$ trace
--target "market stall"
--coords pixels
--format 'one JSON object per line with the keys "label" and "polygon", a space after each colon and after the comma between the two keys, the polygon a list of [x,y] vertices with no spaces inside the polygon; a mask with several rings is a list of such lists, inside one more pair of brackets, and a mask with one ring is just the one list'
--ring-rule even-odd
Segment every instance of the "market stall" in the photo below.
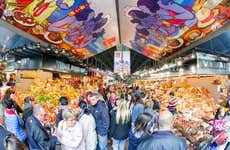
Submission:
{"label": "market stall", "polygon": [[[166,64],[160,68],[156,70],[151,71],[142,74],[142,79],[137,81],[135,84],[139,86],[152,96],[152,98],[157,99],[160,103],[162,109],[168,109],[170,105],[173,105],[175,106],[178,113],[177,117],[174,128],[180,133],[178,134],[186,137],[189,142],[194,145],[198,144],[202,141],[209,139],[211,137],[210,133],[212,128],[212,121],[216,112],[217,108],[221,106],[226,107],[227,101],[227,97],[229,85],[229,69],[228,58],[202,53],[197,53],[193,57],[194,53],[184,57],[178,62],[174,64]],[[176,101],[172,103],[171,101],[172,97],[170,94],[173,90],[176,100]]]}

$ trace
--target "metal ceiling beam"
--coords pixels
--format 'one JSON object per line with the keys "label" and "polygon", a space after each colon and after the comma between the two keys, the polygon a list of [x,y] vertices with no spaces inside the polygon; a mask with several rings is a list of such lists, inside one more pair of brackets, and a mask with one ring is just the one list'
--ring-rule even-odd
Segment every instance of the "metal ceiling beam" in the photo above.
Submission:
{"label": "metal ceiling beam", "polygon": [[28,33],[12,25],[1,19],[0,20],[0,26],[2,26],[7,29],[16,33],[21,36],[26,38],[30,40],[38,43],[38,41],[41,45],[46,47],[50,45],[50,44],[47,43]]}
{"label": "metal ceiling beam", "polygon": [[121,30],[120,26],[121,28],[120,21],[120,15],[119,11],[120,13],[119,6],[119,0],[115,0],[116,5],[117,17],[117,25],[118,29],[119,39],[118,38],[119,41],[117,42],[121,43]]}

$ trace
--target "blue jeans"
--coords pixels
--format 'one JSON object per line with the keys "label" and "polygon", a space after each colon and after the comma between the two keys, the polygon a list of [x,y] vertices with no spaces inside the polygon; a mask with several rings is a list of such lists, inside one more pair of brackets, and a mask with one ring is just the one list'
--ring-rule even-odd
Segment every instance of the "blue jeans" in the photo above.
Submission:
{"label": "blue jeans", "polygon": [[98,137],[98,139],[97,150],[107,150],[107,135],[103,135],[105,136]]}
{"label": "blue jeans", "polygon": [[112,145],[113,149],[114,150],[124,150],[125,145],[125,141],[127,140],[117,140],[113,138],[112,137],[113,143]]}
{"label": "blue jeans", "polygon": [[55,136],[51,136],[50,139],[50,150],[56,150],[57,137]]}

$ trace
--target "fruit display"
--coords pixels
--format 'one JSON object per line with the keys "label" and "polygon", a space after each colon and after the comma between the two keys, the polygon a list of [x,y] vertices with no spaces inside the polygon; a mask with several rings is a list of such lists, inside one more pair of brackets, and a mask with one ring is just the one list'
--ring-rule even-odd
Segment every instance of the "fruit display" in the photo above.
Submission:
{"label": "fruit display", "polygon": [[[36,103],[39,103],[43,105],[46,110],[47,114],[47,122],[50,124],[54,124],[56,119],[56,113],[58,109],[59,105],[59,99],[61,96],[65,96],[68,98],[70,106],[74,108],[77,108],[78,104],[78,99],[80,95],[85,96],[86,93],[90,91],[94,91],[98,89],[97,84],[93,82],[92,83],[93,78],[84,77],[84,80],[82,76],[81,81],[80,78],[62,79],[49,80],[43,81],[38,79],[36,80],[31,85],[24,93],[20,93],[19,97],[18,102],[22,107],[23,103],[23,99],[27,96],[31,96],[35,98]],[[83,89],[83,85],[84,83],[84,87]]]}
{"label": "fruit display", "polygon": [[177,104],[176,107],[179,112],[183,114],[187,114],[184,116],[188,119],[195,118],[201,118],[199,119],[205,118],[208,120],[214,118],[214,113],[218,106],[215,100],[207,89],[203,87],[194,87],[189,84],[186,80],[182,81],[174,80],[167,80],[163,81],[153,81],[151,82],[149,81],[144,84],[143,85],[151,89],[147,91],[149,91],[150,92],[152,96],[159,100],[160,104],[163,109],[166,109],[171,99],[170,92],[173,91],[177,100]]}
{"label": "fruit display", "polygon": [[210,134],[210,132],[212,128],[211,124],[208,123],[198,119],[191,120],[187,120],[182,116],[178,115],[176,119],[175,118],[174,128],[181,133],[183,137],[186,137],[189,142],[196,145],[197,144],[203,141],[207,140],[212,137]]}
{"label": "fruit display", "polygon": [[157,80],[153,81],[137,82],[141,89],[146,89],[152,97],[156,98],[159,101],[161,109],[166,110],[171,102],[172,97],[170,96],[170,92],[173,91],[175,95],[174,97],[177,101],[176,103],[176,107],[178,114],[174,124],[175,130],[179,131],[182,136],[186,137],[188,141],[193,144],[196,144],[208,139],[211,137],[210,132],[212,127],[211,122],[214,116],[216,109],[220,106],[216,102],[211,93],[204,87],[195,87],[191,85],[185,80],[177,80],[169,79],[167,80]]}

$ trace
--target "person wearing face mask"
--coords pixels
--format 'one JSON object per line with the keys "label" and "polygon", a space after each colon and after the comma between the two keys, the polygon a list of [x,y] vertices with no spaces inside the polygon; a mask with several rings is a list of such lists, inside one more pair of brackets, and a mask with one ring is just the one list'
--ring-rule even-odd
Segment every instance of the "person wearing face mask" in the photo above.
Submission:
{"label": "person wearing face mask", "polygon": [[62,116],[63,114],[63,119],[59,124],[57,130],[57,136],[58,140],[61,144],[61,146],[62,150],[85,150],[85,142],[83,136],[83,131],[81,125],[77,120],[74,110],[71,108],[65,108],[63,111]]}

